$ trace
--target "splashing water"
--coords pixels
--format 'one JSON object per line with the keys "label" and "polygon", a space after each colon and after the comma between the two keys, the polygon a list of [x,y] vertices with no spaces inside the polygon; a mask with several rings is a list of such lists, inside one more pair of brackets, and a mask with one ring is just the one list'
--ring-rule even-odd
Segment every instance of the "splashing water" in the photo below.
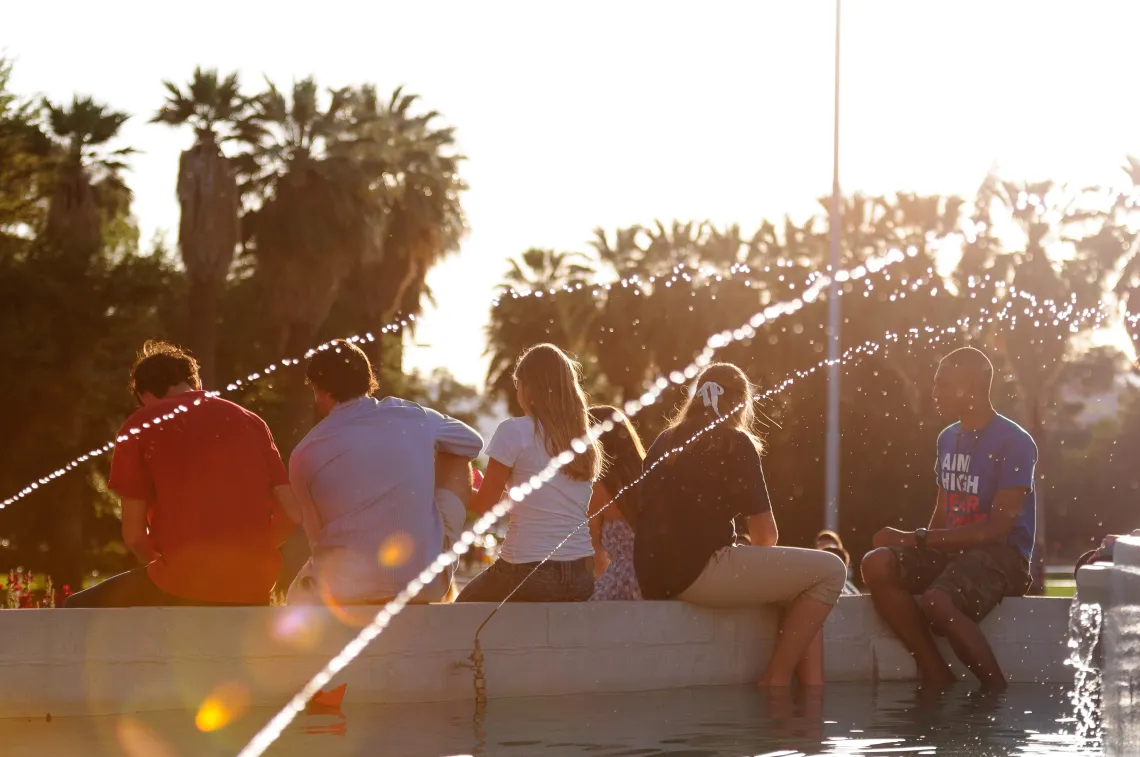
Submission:
{"label": "splashing water", "polygon": [[[373,622],[294,698],[294,702],[279,714],[241,754],[262,754],[298,710],[292,707],[299,699],[302,703],[356,656],[421,589],[456,556],[466,551],[477,536],[486,532],[494,522],[509,511],[511,503],[501,503],[477,523],[449,555],[443,555],[406,588],[400,597],[377,615]],[[697,359],[686,368],[658,378],[641,397],[625,404],[625,414],[632,417],[644,407],[654,403],[670,384],[681,384],[693,378],[700,369],[708,365],[716,351],[734,342],[752,338],[761,325],[798,310],[808,303],[815,301],[831,282],[832,276],[816,273],[811,276],[803,294],[792,300],[768,306],[735,330],[728,330],[712,335]],[[510,500],[520,501],[551,478],[557,471],[585,449],[585,440],[595,440],[604,431],[612,429],[614,420],[590,429],[586,439],[574,440],[572,452],[568,451],[555,460],[549,468],[510,492]],[[873,287],[866,274],[878,273],[916,253],[910,248],[904,253],[896,249],[849,270],[837,271],[833,277],[838,282],[861,282],[868,288],[865,297]],[[81,463],[112,450],[120,438],[92,451],[27,487],[16,495],[0,503],[0,509],[74,469]],[[1031,306],[1023,310],[1026,317],[1043,316],[1051,310],[1055,325],[1073,314],[1071,306],[1058,308],[1056,303],[1046,299],[1041,307],[1031,294],[1009,287],[1007,293],[1014,297],[1027,299]],[[277,363],[227,386],[226,390],[232,393],[247,384],[267,378],[278,369]],[[916,328],[901,335],[888,335],[887,341],[899,341],[902,335],[910,345],[923,335],[938,342],[938,330],[926,326],[924,335]],[[925,288],[928,282],[921,278],[911,281],[903,278],[896,299],[905,299],[907,290],[915,294]],[[852,356],[876,352],[881,345],[864,344],[838,359],[840,363]],[[1008,314],[1011,304],[1008,300],[998,312],[976,322],[993,322]],[[406,320],[380,329],[384,333],[408,326]],[[280,360],[280,367],[297,366],[300,361],[296,359]],[[375,340],[371,334],[349,338],[354,342]],[[308,351],[306,356],[330,347],[327,343]],[[542,295],[535,293],[510,293],[513,297]],[[792,379],[765,396],[771,396],[791,383]],[[749,273],[746,267],[729,273]],[[957,329],[951,327],[940,331],[951,334]],[[965,319],[958,324],[967,328],[970,319]],[[1017,318],[1013,315],[1008,325],[1014,326]],[[801,378],[817,369],[800,372]],[[937,295],[937,289],[930,289],[930,296]],[[1003,282],[993,282],[1001,289]],[[995,306],[999,301],[995,296],[992,301]],[[210,392],[215,397],[222,392]],[[178,408],[183,413],[190,408]]]}
{"label": "splashing water", "polygon": [[[309,698],[356,658],[380,634],[419,591],[455,559],[468,550],[473,542],[510,511],[514,504],[545,484],[563,467],[584,451],[588,442],[594,441],[621,420],[619,414],[610,419],[590,428],[585,436],[571,441],[571,448],[554,459],[548,467],[509,492],[509,500],[499,503],[473,526],[450,551],[441,555],[400,593],[395,599],[381,610],[370,624],[303,687],[243,748],[237,757],[260,757],[304,708]],[[818,275],[802,295],[794,299],[770,305],[755,314],[736,330],[728,330],[712,335],[698,357],[684,369],[656,378],[640,398],[626,402],[623,409],[626,416],[633,417],[645,407],[654,404],[671,384],[681,384],[694,378],[700,370],[710,364],[716,351],[734,342],[753,338],[761,325],[798,311],[806,304],[815,301],[831,282],[831,275]],[[872,259],[850,271],[838,271],[833,275],[836,281],[847,281],[882,271],[914,254],[893,250],[884,255]],[[1056,323],[1074,315],[1071,304],[1057,308],[1057,304],[1046,300],[1044,308],[1053,311]],[[1037,306],[1036,298],[1024,291],[1015,293]],[[1094,314],[1099,321],[1099,308],[1083,311],[1082,315]],[[928,328],[927,332],[936,333],[938,329]],[[1012,286],[1008,293],[1015,294]]]}
{"label": "splashing water", "polygon": [[1070,696],[1074,712],[1076,736],[1099,745],[1101,741],[1101,721],[1102,681],[1099,656],[1103,614],[1099,604],[1080,602],[1079,591],[1074,596],[1070,609],[1069,629],[1067,646],[1070,651],[1066,664],[1074,668],[1074,685]]}
{"label": "splashing water", "polygon": [[[589,525],[591,520],[598,517],[627,492],[637,486],[662,463],[682,452],[700,437],[731,417],[747,403],[742,403],[726,411],[721,417],[699,430],[688,439],[667,451],[644,470],[642,474],[618,490],[613,497],[585,519],[560,542],[531,571],[491,612],[478,628],[475,635],[476,654],[478,654],[479,635],[488,623],[522,586],[576,534]],[[846,349],[837,360],[824,359],[811,368],[797,370],[766,392],[756,396],[753,400],[758,404],[781,393],[790,387],[797,378],[804,378],[833,362],[843,365],[857,362],[860,358],[878,353],[885,345],[881,343],[868,340],[860,345]],[[908,344],[914,346],[920,339],[934,345],[944,336],[964,333],[970,328],[971,318],[967,316],[959,319],[949,326],[938,329],[927,325],[924,330],[913,328],[904,333]],[[1100,307],[1075,311],[1071,305],[1058,309],[1052,302],[1048,306],[1058,323],[1062,321],[1080,322],[1092,318],[1099,324],[1104,309]],[[974,325],[999,319],[1014,305],[1010,299],[995,315],[984,306],[973,320]],[[901,342],[900,334],[888,330],[884,335],[884,342]],[[1028,299],[1036,306],[1036,299],[1028,293],[1011,291],[1011,296]],[[477,685],[477,702],[486,693]],[[608,421],[602,426],[605,431],[612,429],[612,422]],[[481,672],[481,665],[476,664],[477,680]]]}
{"label": "splashing water", "polygon": [[[622,418],[616,413],[609,421],[591,427],[585,435],[571,441],[571,448],[552,460],[545,469],[509,491],[509,500],[496,505],[464,533],[452,549],[442,554],[387,605],[335,656],[259,731],[241,751],[237,757],[259,757],[274,743],[284,730],[305,707],[309,699],[363,651],[431,580],[471,547],[474,540],[510,511],[513,505],[550,481],[559,470],[585,451],[588,443],[595,441]],[[674,371],[667,377],[659,376],[640,398],[626,402],[623,409],[626,416],[632,417],[657,401],[670,384],[681,384],[694,378],[698,372],[710,364],[716,352],[734,342],[753,338],[761,325],[798,311],[808,303],[816,301],[831,282],[832,276],[820,274],[802,295],[791,300],[773,304],[756,313],[737,329],[723,331],[711,336],[697,358],[682,371]],[[847,280],[879,272],[905,260],[910,253],[892,250],[884,255],[872,258],[852,271],[834,272],[835,280]]]}
{"label": "splashing water", "polygon": [[[1036,297],[1005,282],[991,279],[989,273],[979,278],[970,277],[967,283],[970,299],[977,299],[980,290],[992,286],[992,302],[995,306],[1000,302],[998,294],[1009,295],[1000,311],[991,314],[984,310],[977,323],[1005,322],[1009,328],[1016,328],[1017,315],[1012,313],[1013,299],[1024,299],[1030,304],[1022,312],[1029,318],[1037,316],[1032,325],[1037,326],[1051,314],[1054,327],[1073,314],[1073,303],[1061,304],[1049,299],[1038,302]],[[709,346],[715,349],[714,340],[721,341],[720,346],[749,336],[755,326],[769,318],[792,312],[807,302],[812,302],[830,281],[825,274],[813,271],[802,285],[805,294],[783,305],[790,305],[792,310],[784,311],[776,304],[753,317],[748,324],[733,332],[724,332],[709,339]],[[31,482],[18,492],[0,502],[0,510],[23,499],[47,484],[78,469],[82,464],[112,451],[124,437],[119,437],[80,456],[49,474]],[[903,259],[904,252],[892,249],[886,255],[868,260],[864,265],[836,272],[835,281],[842,283],[861,283],[865,286],[864,297],[869,296],[874,287],[868,273],[883,273],[883,281],[893,281],[887,266]],[[686,266],[677,266],[672,273],[672,278],[650,276],[645,282],[636,275],[610,283],[594,286],[591,291],[597,296],[616,287],[631,287],[640,292],[642,286],[663,283],[667,288],[680,277],[686,282],[695,283]],[[210,397],[239,391],[274,375],[279,367],[289,368],[300,365],[300,358],[285,358],[243,378],[239,378],[227,384],[224,391],[206,392]],[[706,287],[741,274],[751,274],[751,269],[743,264],[736,264],[723,276],[710,269],[697,268],[691,269],[701,278],[700,285]],[[906,299],[907,293],[923,292],[932,282],[923,277],[911,280],[903,276],[898,282],[899,286],[889,297],[890,303]],[[567,286],[560,290],[508,291],[492,300],[493,308],[506,296],[516,299],[530,297],[541,298],[544,293],[551,295],[580,290],[584,286],[580,282],[573,287]],[[415,315],[409,315],[381,327],[379,334],[397,333],[415,322]],[[796,374],[774,391],[781,391],[797,377],[802,378],[833,362],[841,364],[849,357],[846,353],[833,361],[825,361],[820,365]],[[1087,308],[1077,320],[1082,320],[1095,310],[1096,328],[1102,325],[1105,305],[1102,301],[1096,309]],[[887,340],[899,341],[899,336],[905,336],[908,345],[913,345],[921,330],[912,327],[904,335],[888,334]],[[358,344],[376,341],[372,333],[345,337],[348,342]],[[866,350],[869,354],[877,351],[881,345],[868,342],[855,349],[856,353]],[[304,358],[332,347],[331,341],[309,349]],[[1139,315],[1125,317],[1125,323],[1134,327]],[[918,252],[912,247],[906,249],[905,256],[912,257]],[[959,327],[968,328],[969,318],[959,321]],[[941,330],[943,334],[955,334],[956,327]],[[928,290],[932,297],[940,291],[936,287]],[[926,273],[932,278],[936,272],[928,268]],[[1077,328],[1074,322],[1069,331],[1076,334]],[[788,281],[788,288],[795,291],[796,285]],[[668,378],[678,384],[674,373]],[[777,261],[777,267],[783,267],[785,261]],[[924,330],[929,333],[935,330],[928,326]]]}
{"label": "splashing water", "polygon": [[[640,293],[643,286],[661,282],[667,287],[680,278],[689,283],[697,283],[687,271],[692,270],[700,279],[699,285],[706,288],[737,275],[751,274],[751,269],[745,264],[735,264],[723,276],[712,269],[698,268],[682,265],[674,268],[670,278],[651,276],[643,282],[637,275],[590,287],[594,296],[598,296],[619,286],[623,288],[632,287]],[[123,438],[119,437],[74,459],[51,473],[30,482],[18,492],[0,501],[0,510],[25,498],[53,481],[78,469],[82,464],[112,451]],[[300,358],[284,358],[246,376],[227,383],[224,390],[210,391],[206,395],[216,397],[243,390],[274,375],[279,368],[295,367],[301,364]],[[867,274],[882,271],[891,263],[902,259],[903,252],[894,249],[882,257],[872,259],[850,271],[838,271],[836,280],[842,282],[861,282],[870,290],[873,286]],[[583,284],[579,283],[573,287],[567,286],[561,289],[521,291],[510,289],[492,299],[491,306],[496,307],[504,297],[519,299],[574,292],[583,288]],[[823,274],[814,271],[802,285],[806,293],[794,301],[802,304],[815,298],[827,280]],[[410,314],[379,328],[380,335],[397,333],[416,322],[415,316]],[[376,341],[372,332],[343,338],[348,342],[358,344]],[[303,354],[306,359],[317,353],[331,348],[333,340],[311,348]],[[917,291],[926,281],[921,278],[909,283],[911,291]],[[900,285],[905,289],[909,282],[904,278]],[[795,284],[788,282],[789,289],[796,290]],[[928,269],[928,275],[934,276],[934,269]],[[783,267],[785,261],[778,261],[778,267]],[[900,298],[907,296],[901,289]],[[912,256],[911,247],[906,254]],[[890,280],[889,273],[884,279]]]}

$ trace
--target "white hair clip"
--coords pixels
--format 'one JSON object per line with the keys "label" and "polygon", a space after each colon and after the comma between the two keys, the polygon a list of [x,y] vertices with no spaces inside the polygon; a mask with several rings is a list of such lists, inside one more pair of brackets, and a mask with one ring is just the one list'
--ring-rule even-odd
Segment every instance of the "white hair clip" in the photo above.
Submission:
{"label": "white hair clip", "polygon": [[696,394],[702,398],[705,407],[711,407],[718,418],[722,416],[718,406],[718,398],[724,394],[724,389],[717,383],[711,381],[707,381],[697,390]]}

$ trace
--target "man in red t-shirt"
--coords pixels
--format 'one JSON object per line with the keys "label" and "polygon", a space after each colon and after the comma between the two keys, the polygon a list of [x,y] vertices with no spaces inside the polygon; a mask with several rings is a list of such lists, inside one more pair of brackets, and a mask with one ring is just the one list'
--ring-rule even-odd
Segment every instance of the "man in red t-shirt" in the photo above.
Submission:
{"label": "man in red t-shirt", "polygon": [[148,342],[131,372],[131,389],[142,406],[125,422],[116,441],[109,486],[121,499],[123,540],[144,566],[111,578],[68,599],[64,607],[112,607],[180,605],[266,605],[280,565],[279,546],[301,518],[282,461],[265,421],[235,404],[202,392],[196,360],[177,347],[159,342]]}

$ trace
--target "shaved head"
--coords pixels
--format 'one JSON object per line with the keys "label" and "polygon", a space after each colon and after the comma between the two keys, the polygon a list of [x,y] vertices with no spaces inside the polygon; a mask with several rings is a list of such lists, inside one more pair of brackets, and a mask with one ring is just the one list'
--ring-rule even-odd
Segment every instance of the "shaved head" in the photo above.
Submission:
{"label": "shaved head", "polygon": [[952,418],[959,419],[968,414],[987,410],[991,407],[990,396],[994,372],[992,363],[982,351],[972,347],[963,347],[948,354],[941,362],[936,373],[933,397],[940,412]]}
{"label": "shaved head", "polygon": [[954,368],[962,373],[963,377],[983,390],[987,397],[992,387],[994,369],[991,361],[982,351],[972,347],[964,347],[951,352],[942,360],[941,365]]}

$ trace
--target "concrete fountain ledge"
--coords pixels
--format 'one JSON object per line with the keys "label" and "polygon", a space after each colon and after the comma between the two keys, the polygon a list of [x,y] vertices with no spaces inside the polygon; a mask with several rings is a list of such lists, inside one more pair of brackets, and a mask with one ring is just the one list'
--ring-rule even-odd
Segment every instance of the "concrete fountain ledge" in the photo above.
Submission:
{"label": "concrete fountain ledge", "polygon": [[[173,709],[195,709],[222,684],[238,684],[254,706],[279,706],[350,639],[355,631],[322,608],[141,608],[122,610],[25,610],[0,612],[0,717],[102,715]],[[749,682],[757,678],[775,639],[777,612],[774,608],[731,611],[705,610],[677,602],[606,602],[578,604],[513,604],[503,608],[480,635],[489,698],[649,690]],[[493,605],[410,606],[336,681],[349,684],[347,701],[355,703],[435,702],[473,699],[473,672],[468,661],[475,631]],[[1009,598],[982,624],[1003,667],[1012,681],[1070,682],[1072,672],[1063,665],[1070,602],[1063,599]],[[831,681],[903,680],[915,677],[913,660],[877,617],[868,597],[843,597],[826,626],[827,674]]]}
{"label": "concrete fountain ledge", "polygon": [[[1117,539],[1113,552],[1113,563],[1104,566],[1096,573],[1082,567],[1078,576],[1078,590],[1082,601],[1090,601],[1100,605],[1103,613],[1101,636],[1103,642],[1102,685],[1102,709],[1104,728],[1104,753],[1110,757],[1130,757],[1140,753],[1140,634],[1140,538],[1130,536]],[[1091,578],[1096,578],[1094,590],[1087,591]]]}

